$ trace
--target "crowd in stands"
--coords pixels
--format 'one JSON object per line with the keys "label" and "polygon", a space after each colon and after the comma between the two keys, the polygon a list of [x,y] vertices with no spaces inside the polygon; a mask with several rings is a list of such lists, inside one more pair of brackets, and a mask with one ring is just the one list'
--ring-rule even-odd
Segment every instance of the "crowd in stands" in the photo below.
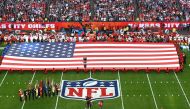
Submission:
{"label": "crowd in stands", "polygon": [[139,9],[140,7],[139,11],[140,15],[139,20],[142,21],[184,21],[188,19],[184,18],[185,16],[184,9],[180,9],[181,6],[178,4],[177,0],[139,0]]}
{"label": "crowd in stands", "polygon": [[49,11],[49,21],[90,21],[91,12],[90,11],[90,1],[88,0],[50,0]]}
{"label": "crowd in stands", "polygon": [[190,5],[189,0],[0,0],[0,22],[20,22],[18,21],[26,22],[30,21],[31,22],[44,22],[51,21],[49,22],[62,21],[189,21],[190,13]]}
{"label": "crowd in stands", "polygon": [[135,5],[134,0],[94,0],[94,9],[95,11],[94,14],[95,12],[94,19],[92,20],[97,21],[134,21]]}
{"label": "crowd in stands", "polygon": [[58,95],[60,91],[60,86],[57,82],[56,84],[52,79],[52,81],[48,80],[44,81],[45,80],[40,80],[42,81],[37,81],[35,85],[33,86],[30,82],[26,89],[22,90],[23,89],[19,89],[18,94],[19,97],[21,102],[24,101],[33,100],[46,97],[58,96]]}
{"label": "crowd in stands", "polygon": [[21,21],[24,22],[41,22],[45,20],[46,16],[46,8],[47,6],[45,1],[43,0],[1,0],[0,3],[0,21],[14,22],[18,21],[17,22]]}
{"label": "crowd in stands", "polygon": [[189,35],[184,36],[179,34],[178,32],[170,30],[166,30],[168,29],[162,31],[156,32],[150,29],[142,29],[138,31],[128,31],[129,27],[123,27],[125,28],[121,28],[110,30],[104,28],[99,30],[97,29],[90,29],[92,28],[86,29],[86,33],[82,30],[74,29],[74,28],[70,30],[66,30],[58,32],[52,31],[46,32],[41,30],[39,31],[34,31],[27,33],[22,33],[24,34],[14,32],[6,34],[0,34],[0,42],[12,43],[19,42],[88,42],[102,41],[107,42],[105,41],[112,42],[176,42],[182,45],[189,45],[190,43],[190,39]]}

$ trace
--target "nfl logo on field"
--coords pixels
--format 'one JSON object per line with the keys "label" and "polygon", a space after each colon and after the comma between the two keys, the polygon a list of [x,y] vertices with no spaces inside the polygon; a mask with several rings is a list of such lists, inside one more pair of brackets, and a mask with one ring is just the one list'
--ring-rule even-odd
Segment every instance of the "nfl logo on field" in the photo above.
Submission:
{"label": "nfl logo on field", "polygon": [[83,80],[71,81],[63,80],[62,83],[61,97],[68,99],[85,100],[87,96],[92,98],[92,100],[109,99],[111,99],[116,98],[120,96],[119,85],[119,84],[118,80],[98,80],[91,78],[90,78]]}

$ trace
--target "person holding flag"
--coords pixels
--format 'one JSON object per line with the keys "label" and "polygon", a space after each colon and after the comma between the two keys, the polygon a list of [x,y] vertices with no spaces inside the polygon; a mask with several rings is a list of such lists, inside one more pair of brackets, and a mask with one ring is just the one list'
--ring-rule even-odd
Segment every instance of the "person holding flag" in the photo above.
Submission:
{"label": "person holding flag", "polygon": [[54,82],[53,79],[51,84],[52,90],[52,95],[55,96],[55,89]]}
{"label": "person holding flag", "polygon": [[32,99],[34,100],[35,98],[36,92],[34,86],[31,90]]}
{"label": "person holding flag", "polygon": [[35,89],[36,99],[38,99],[38,83],[37,85],[38,80],[35,85]]}
{"label": "person holding flag", "polygon": [[58,88],[58,84],[55,84],[55,90],[57,96],[59,92]]}
{"label": "person holding flag", "polygon": [[46,97],[48,96],[48,89],[49,87],[47,78],[46,77],[46,81],[44,89],[45,88],[44,90],[46,91],[44,92]]}
{"label": "person holding flag", "polygon": [[30,101],[31,95],[31,84],[29,82],[28,87],[28,91],[27,89],[28,95],[28,97]]}
{"label": "person holding flag", "polygon": [[39,86],[39,94],[40,92],[39,96],[42,97],[43,97],[43,90],[42,89],[43,85],[43,81],[41,79]]}

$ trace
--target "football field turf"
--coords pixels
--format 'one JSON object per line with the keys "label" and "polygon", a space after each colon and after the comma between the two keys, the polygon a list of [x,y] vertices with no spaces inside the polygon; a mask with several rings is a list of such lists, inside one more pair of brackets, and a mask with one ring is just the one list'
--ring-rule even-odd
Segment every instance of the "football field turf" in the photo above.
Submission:
{"label": "football field turf", "polygon": [[[173,72],[168,73],[162,72],[159,74],[155,72],[148,73],[140,72],[110,72],[106,71],[102,72],[97,72],[92,74],[92,78],[96,79],[105,80],[114,80],[116,79],[120,81],[121,89],[121,96],[118,98],[110,100],[105,100],[103,109],[190,109],[190,76],[189,67],[190,61],[189,59],[183,72],[180,72],[176,74]],[[82,101],[74,100],[69,100],[58,97],[57,96],[37,99],[24,102],[19,102],[18,91],[20,88],[25,89],[30,81],[34,85],[36,81],[45,80],[48,78],[53,80],[58,83],[62,80],[82,80],[90,77],[89,73],[82,72],[78,73],[71,71],[65,73],[59,72],[55,72],[53,73],[49,71],[47,75],[42,72],[38,71],[36,73],[26,72],[21,73],[17,72],[8,73],[7,71],[1,71],[0,76],[0,109],[84,109],[86,102]],[[98,105],[97,101],[93,101],[93,109],[98,109]],[[190,53],[187,53],[187,60],[189,56],[190,58]]]}

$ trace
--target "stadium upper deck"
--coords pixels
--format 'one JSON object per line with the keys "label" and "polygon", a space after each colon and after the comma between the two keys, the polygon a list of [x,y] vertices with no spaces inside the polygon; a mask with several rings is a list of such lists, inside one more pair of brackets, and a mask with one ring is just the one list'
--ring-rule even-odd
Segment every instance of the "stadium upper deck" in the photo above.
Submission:
{"label": "stadium upper deck", "polygon": [[39,22],[48,21],[52,22],[59,21],[189,21],[190,14],[190,3],[186,0],[97,0],[42,0],[0,0],[0,22],[13,22],[17,21],[28,22]]}

